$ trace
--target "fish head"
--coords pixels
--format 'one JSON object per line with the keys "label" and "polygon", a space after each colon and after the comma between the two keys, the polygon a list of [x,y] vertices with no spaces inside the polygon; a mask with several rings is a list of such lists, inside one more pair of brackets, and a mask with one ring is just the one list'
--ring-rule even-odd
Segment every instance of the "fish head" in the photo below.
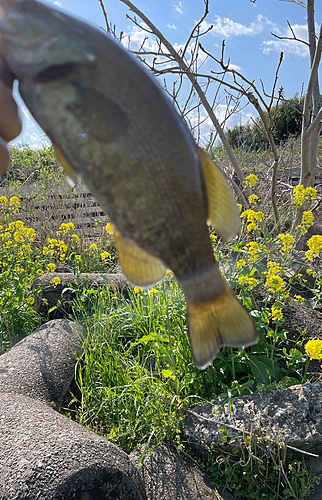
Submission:
{"label": "fish head", "polygon": [[6,62],[15,77],[19,80],[35,80],[36,82],[49,81],[72,72],[79,65],[93,65],[96,60],[95,54],[90,41],[84,34],[81,22],[70,16],[35,0],[0,0],[0,55]]}

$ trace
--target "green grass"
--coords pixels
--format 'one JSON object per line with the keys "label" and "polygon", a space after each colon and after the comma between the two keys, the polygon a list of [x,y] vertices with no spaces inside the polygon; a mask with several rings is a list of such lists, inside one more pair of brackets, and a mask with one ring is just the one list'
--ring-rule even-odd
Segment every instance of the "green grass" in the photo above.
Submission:
{"label": "green grass", "polygon": [[[318,308],[321,304],[322,277],[320,272],[312,271],[309,281],[305,273],[291,277],[287,274],[292,250],[308,225],[302,224],[300,229],[293,228],[297,207],[290,193],[280,198],[280,225],[274,224],[270,202],[263,205],[256,201],[244,216],[241,231],[231,244],[223,243],[211,234],[215,254],[229,282],[252,317],[261,339],[257,345],[247,349],[223,348],[208,370],[200,371],[193,364],[188,338],[184,297],[172,273],[152,290],[129,289],[129,299],[113,294],[108,288],[75,290],[74,315],[68,316],[87,327],[88,336],[84,341],[84,356],[78,363],[78,383],[81,395],[77,410],[73,415],[80,423],[109,439],[128,453],[139,445],[155,446],[166,439],[184,448],[181,437],[182,419],[186,411],[197,404],[219,398],[225,403],[233,397],[270,389],[281,388],[310,380],[309,357],[305,351],[306,331],[291,337],[285,326],[284,311],[306,299],[291,297],[291,285],[308,292]],[[64,226],[33,232],[26,220],[17,224],[22,213],[28,214],[27,198],[23,207],[13,201],[25,179],[37,177],[37,196],[44,198],[56,176],[63,182],[50,148],[35,152],[13,150],[14,166],[7,176],[8,200],[0,199],[0,353],[46,321],[34,311],[32,283],[40,275],[62,264],[70,266],[77,276],[82,272],[107,272],[115,270],[117,260],[113,238],[108,234],[95,242],[87,240],[73,228]],[[249,458],[249,467],[239,458],[223,451],[222,462],[216,462],[211,454],[205,466],[219,484],[227,484],[240,500],[251,498],[252,490],[261,491],[263,498],[276,499],[278,487],[283,498],[305,499],[307,490],[305,483],[312,485],[313,479],[303,461],[296,465],[290,459],[284,465],[288,479],[281,483],[281,470],[275,467],[270,443],[262,447],[261,468],[254,479],[254,464],[258,462],[258,445],[245,442],[242,453]],[[310,257],[314,261],[322,248],[322,241],[315,243]],[[256,157],[240,152],[245,161]],[[261,160],[267,162],[269,153],[262,153]],[[287,493],[290,481],[295,493]],[[262,474],[272,480],[264,484]],[[258,299],[260,290],[264,298]],[[17,180],[14,168],[19,172]]]}

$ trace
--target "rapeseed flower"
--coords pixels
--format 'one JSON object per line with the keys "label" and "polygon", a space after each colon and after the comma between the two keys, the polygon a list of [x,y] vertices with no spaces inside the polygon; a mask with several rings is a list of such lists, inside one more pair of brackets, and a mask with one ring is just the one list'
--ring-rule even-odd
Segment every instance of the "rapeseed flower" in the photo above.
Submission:
{"label": "rapeseed flower", "polygon": [[75,261],[81,263],[82,261],[81,255],[77,254],[76,256],[75,254]]}
{"label": "rapeseed flower", "polygon": [[300,295],[294,295],[294,302],[304,303],[305,302],[305,298]]}
{"label": "rapeseed flower", "polygon": [[249,209],[242,213],[240,217],[243,218],[247,217],[247,229],[250,233],[253,230],[258,230],[259,228],[260,227],[256,224],[263,221],[265,217],[262,211],[256,211]]}
{"label": "rapeseed flower", "polygon": [[280,307],[273,305],[272,308],[272,320],[274,321],[278,319],[281,320],[283,319],[283,314]]}
{"label": "rapeseed flower", "polygon": [[242,259],[238,260],[236,264],[237,268],[237,269],[241,269],[242,267],[246,266],[246,261]]}
{"label": "rapeseed flower", "polygon": [[320,255],[320,251],[322,247],[322,235],[314,235],[307,241],[307,245],[309,248],[309,250],[305,252],[305,255],[308,260],[313,261],[313,255],[319,256]]}
{"label": "rapeseed flower", "polygon": [[27,304],[29,305],[33,305],[35,303],[35,299],[33,297],[29,297],[27,300]]}
{"label": "rapeseed flower", "polygon": [[251,174],[246,177],[246,179],[245,184],[251,188],[252,188],[256,185],[258,178],[255,174]]}
{"label": "rapeseed flower", "polygon": [[299,207],[301,207],[304,203],[310,199],[314,200],[317,194],[317,190],[312,187],[310,187],[304,188],[304,186],[300,184],[293,189],[293,196],[292,203]]}
{"label": "rapeseed flower", "polygon": [[302,215],[302,220],[301,225],[296,226],[296,228],[295,229],[300,231],[303,235],[307,233],[309,227],[313,226],[314,224],[314,216],[312,212],[310,211],[304,211]]}
{"label": "rapeseed flower", "polygon": [[306,343],[305,348],[307,354],[312,361],[312,359],[321,360],[322,358],[322,340],[317,339],[319,340],[311,340]]}
{"label": "rapeseed flower", "polygon": [[114,230],[114,227],[112,223],[108,223],[105,227],[107,233],[109,234],[113,234]]}
{"label": "rapeseed flower", "polygon": [[240,285],[245,285],[250,289],[252,289],[256,287],[257,285],[257,281],[255,278],[246,276],[245,275],[241,275],[238,280]]}
{"label": "rapeseed flower", "polygon": [[106,251],[102,253],[101,254],[101,259],[104,261],[110,258],[111,256],[112,255],[108,252]]}
{"label": "rapeseed flower", "polygon": [[143,289],[137,286],[136,287],[135,286],[133,290],[134,292],[134,293],[138,294],[144,291],[143,290]]}
{"label": "rapeseed flower", "polygon": [[98,249],[97,245],[95,244],[91,244],[90,246],[90,250],[93,251],[97,251]]}
{"label": "rapeseed flower", "polygon": [[249,243],[244,247],[243,247],[247,252],[249,256],[248,259],[251,262],[256,262],[259,258],[260,255],[260,251],[264,251],[268,249],[267,248],[264,244],[259,245],[257,242],[254,241]]}
{"label": "rapeseed flower", "polygon": [[20,205],[20,201],[18,197],[17,196],[13,196],[10,200],[9,206],[11,207],[18,208]]}
{"label": "rapeseed flower", "polygon": [[49,263],[47,266],[47,270],[50,272],[54,272],[56,268],[56,265],[53,263]]}
{"label": "rapeseed flower", "polygon": [[268,288],[270,292],[276,293],[282,291],[284,287],[284,283],[283,279],[278,275],[281,271],[281,266],[277,263],[273,261],[271,261],[267,263],[267,270],[265,273],[267,276],[264,286]]}
{"label": "rapeseed flower", "polygon": [[259,202],[260,202],[260,200],[258,196],[254,194],[253,193],[250,197],[249,195],[249,200],[250,204],[255,204]]}
{"label": "rapeseed flower", "polygon": [[282,247],[280,251],[282,255],[288,254],[291,250],[295,241],[295,239],[291,234],[287,233],[285,234],[279,234],[278,237],[278,241],[279,239],[282,244]]}
{"label": "rapeseed flower", "polygon": [[77,243],[79,242],[79,238],[78,235],[74,234],[71,236],[71,239],[73,243]]}
{"label": "rapeseed flower", "polygon": [[55,277],[52,281],[52,283],[54,286],[55,287],[59,284],[61,283],[61,279],[59,277]]}

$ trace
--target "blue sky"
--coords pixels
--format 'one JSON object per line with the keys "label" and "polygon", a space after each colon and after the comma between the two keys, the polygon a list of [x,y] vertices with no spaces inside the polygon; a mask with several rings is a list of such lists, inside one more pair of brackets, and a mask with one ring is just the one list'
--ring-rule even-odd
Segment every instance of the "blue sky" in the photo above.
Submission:
{"label": "blue sky", "polygon": [[[204,29],[213,24],[213,29],[202,40],[203,46],[216,57],[220,57],[222,40],[226,40],[225,54],[233,65],[250,80],[254,80],[259,88],[261,78],[268,94],[275,76],[275,72],[281,50],[285,53],[278,81],[278,87],[283,86],[285,90],[285,97],[292,97],[296,92],[301,93],[303,86],[306,87],[309,75],[309,62],[307,46],[298,42],[275,39],[270,33],[273,32],[281,36],[291,36],[287,24],[288,20],[298,37],[306,39],[306,10],[298,5],[280,0],[257,0],[255,4],[248,0],[210,0],[209,5],[210,12],[204,24]],[[204,0],[137,0],[132,2],[150,18],[176,48],[184,44],[192,28],[203,12]],[[105,25],[99,0],[47,0],[47,2],[84,19],[98,27]],[[116,25],[117,34],[121,31],[132,38],[131,48],[136,49],[145,35],[126,18],[126,13],[130,13],[127,7],[118,0],[106,0],[105,5],[109,20]],[[23,132],[16,142],[28,142],[36,146],[40,142],[39,138],[43,133],[36,123],[32,120],[21,100],[17,97],[22,112],[24,125]],[[240,115],[230,118],[229,125],[247,121],[250,116],[256,116],[255,112],[249,105]],[[220,103],[215,110],[221,120],[226,108],[224,101],[226,94],[222,89],[219,94]],[[316,14],[317,32],[322,20],[322,1],[316,0]],[[207,73],[217,69],[214,62],[207,60],[203,65],[202,72]],[[209,134],[210,124],[206,121],[201,131],[205,137]],[[146,43],[147,48],[156,46],[152,37]]]}

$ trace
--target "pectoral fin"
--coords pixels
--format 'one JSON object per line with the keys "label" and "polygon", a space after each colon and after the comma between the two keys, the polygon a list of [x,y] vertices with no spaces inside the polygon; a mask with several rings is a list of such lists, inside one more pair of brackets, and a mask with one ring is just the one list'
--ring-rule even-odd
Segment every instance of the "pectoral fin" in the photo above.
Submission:
{"label": "pectoral fin", "polygon": [[222,346],[240,347],[253,345],[258,342],[258,336],[251,318],[238,301],[231,288],[227,285],[226,290],[214,300],[200,303],[187,303],[189,334],[192,352],[195,364],[198,368],[203,370],[214,360]]}
{"label": "pectoral fin", "polygon": [[239,210],[233,193],[220,168],[206,155],[202,149],[198,147],[198,152],[201,163],[206,184],[208,200],[208,219],[212,226],[221,237],[227,241],[231,240],[237,234],[240,224]]}
{"label": "pectoral fin", "polygon": [[122,236],[120,232],[115,228],[114,234],[118,257],[123,272],[129,281],[133,284],[142,287],[148,286],[158,281],[164,277],[166,269],[162,262],[158,259],[152,256],[144,250],[139,247],[133,240]]}
{"label": "pectoral fin", "polygon": [[70,164],[66,159],[59,147],[55,144],[53,142],[53,148],[57,159],[59,163],[63,168],[67,177],[69,184],[73,187],[74,187],[78,180],[78,175],[71,165]]}

